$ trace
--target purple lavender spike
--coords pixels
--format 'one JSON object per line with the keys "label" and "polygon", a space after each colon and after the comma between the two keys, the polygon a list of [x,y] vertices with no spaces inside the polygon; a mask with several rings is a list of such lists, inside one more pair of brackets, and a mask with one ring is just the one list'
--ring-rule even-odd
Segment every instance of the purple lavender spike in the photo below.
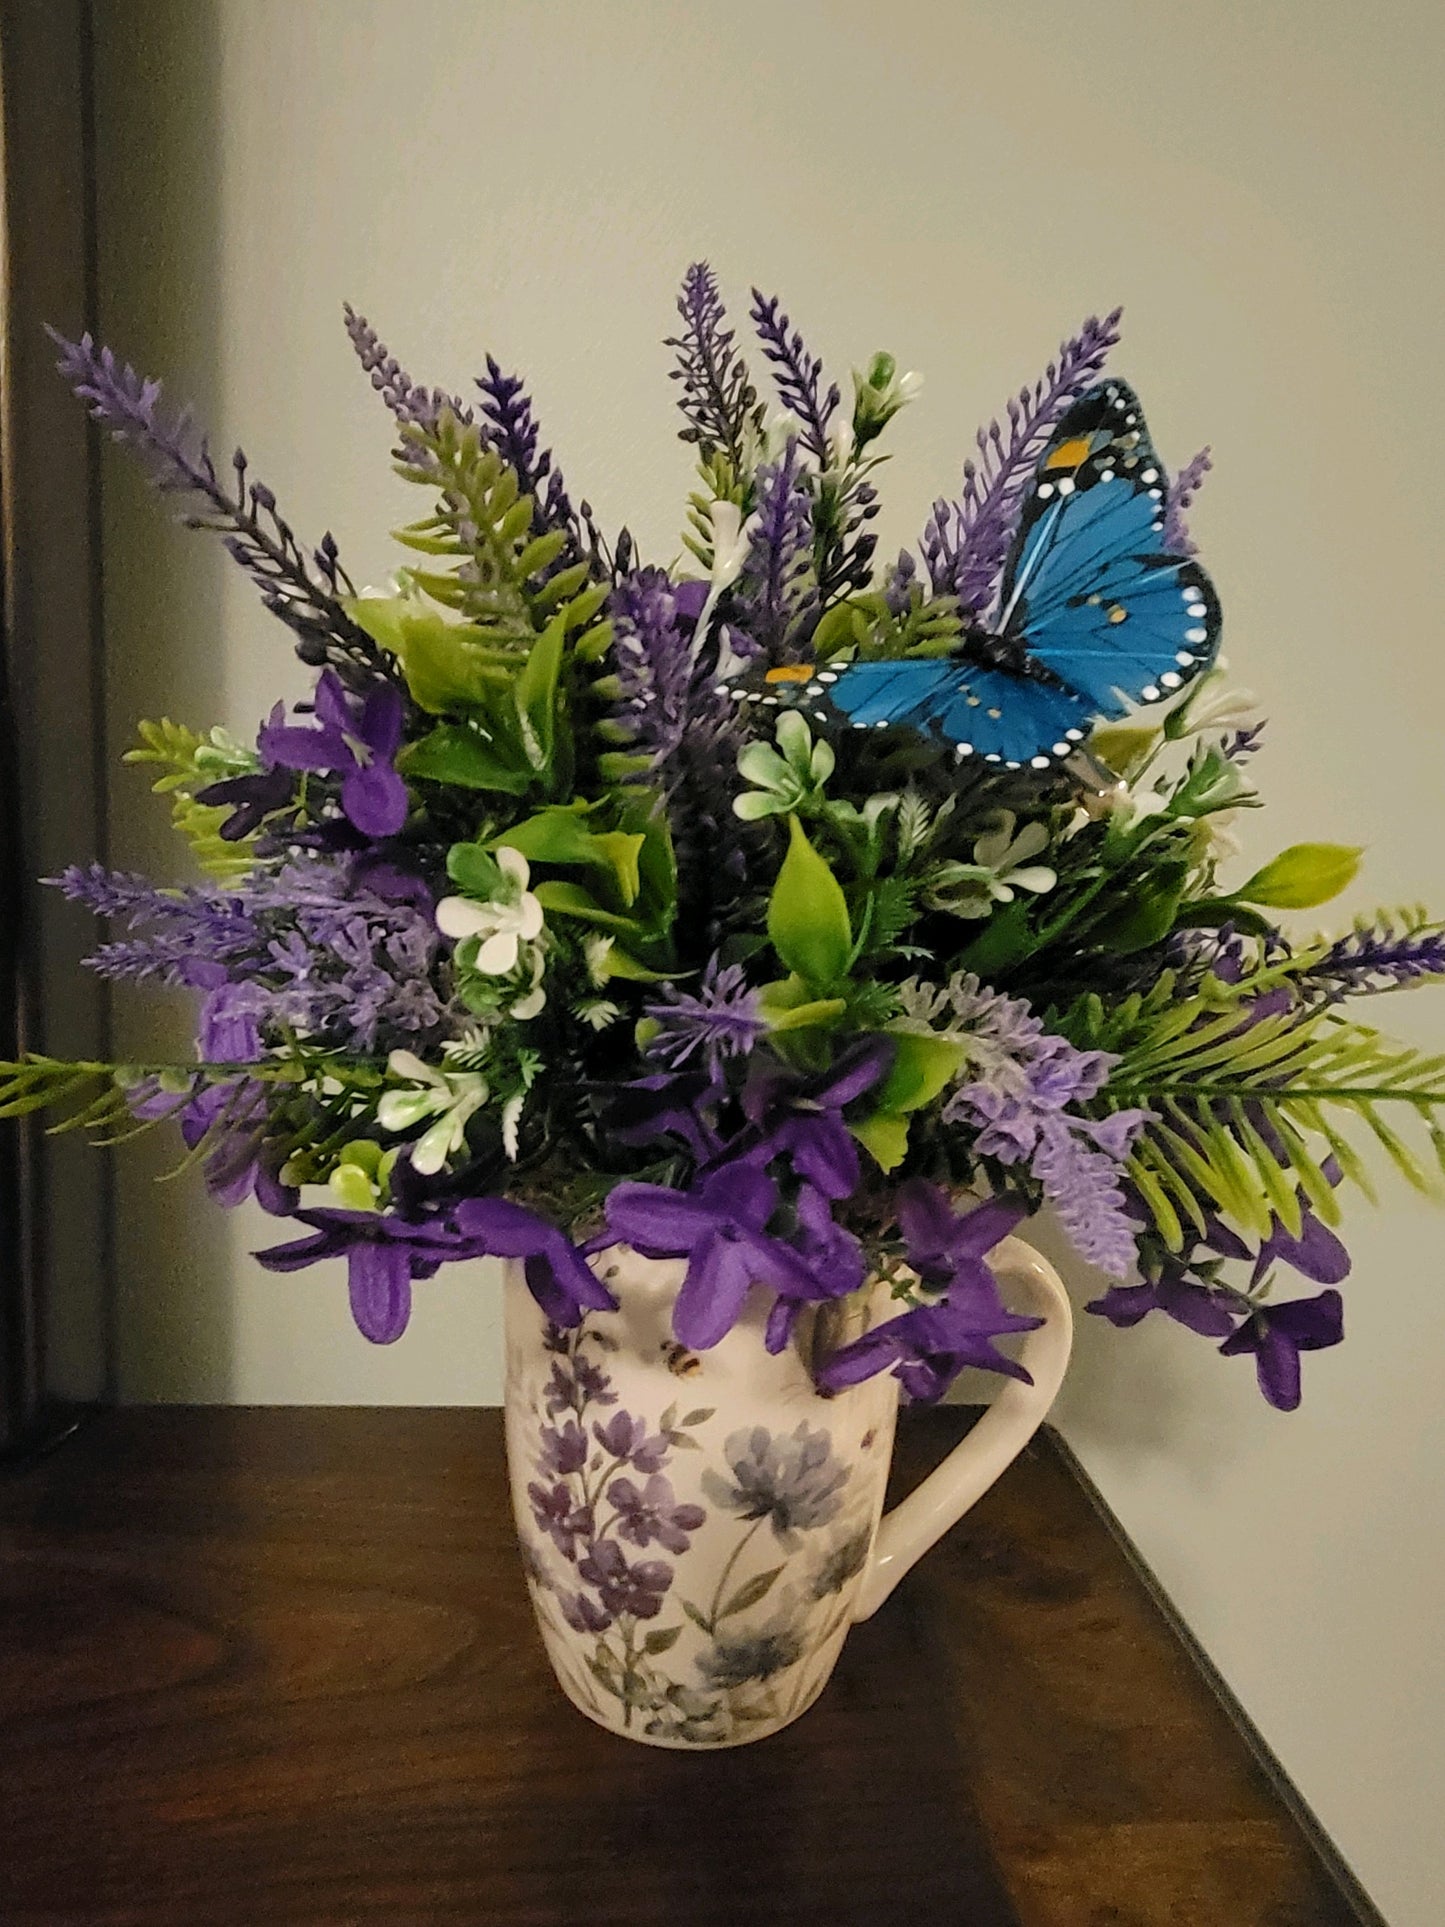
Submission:
{"label": "purple lavender spike", "polygon": [[1172,555],[1191,556],[1197,553],[1197,546],[1190,537],[1184,515],[1213,465],[1211,451],[1206,445],[1179,470],[1167,492],[1162,540],[1163,550]]}
{"label": "purple lavender spike", "polygon": [[1427,926],[1382,914],[1335,943],[1307,973],[1311,980],[1327,985],[1337,997],[1375,993],[1410,985],[1433,976],[1445,976],[1445,930],[1439,925]]}
{"label": "purple lavender spike", "polygon": [[487,355],[486,374],[477,378],[488,443],[517,474],[520,491],[533,499],[533,528],[536,533],[563,530],[570,540],[551,571],[574,565],[583,552],[582,528],[568,496],[562,474],[555,468],[552,451],[540,447],[540,429],[521,378],[506,373],[492,356]]}
{"label": "purple lavender spike", "polygon": [[688,425],[679,433],[684,441],[696,444],[704,458],[715,451],[723,451],[736,468],[742,468],[748,426],[758,418],[757,396],[743,358],[734,348],[735,332],[727,326],[727,317],[710,264],[700,260],[687,268],[677,306],[684,325],[682,335],[665,339],[664,345],[677,350],[677,366],[670,371],[670,378],[683,386],[677,401]]}
{"label": "purple lavender spike", "polygon": [[182,516],[186,525],[221,533],[228,551],[253,578],[267,607],[298,634],[297,653],[312,667],[330,663],[350,686],[364,690],[389,677],[382,656],[371,638],[348,616],[337,596],[338,583],[350,589],[331,541],[325,566],[306,552],[276,510],[274,494],[261,482],[248,482],[246,458],[238,448],[233,457],[234,493],[221,484],[205,438],[196,434],[189,409],[181,409],[168,426],[159,415],[163,384],[143,377],[86,334],[73,343],[50,328],[51,338],[60,350],[59,370],[96,421],[116,440],[137,450],[158,490],[192,500],[197,505]]}
{"label": "purple lavender spike", "polygon": [[780,311],[779,297],[765,298],[756,286],[752,291],[751,315],[766,358],[772,365],[780,399],[803,426],[802,442],[823,470],[831,466],[830,424],[842,398],[836,384],[830,384],[825,394],[822,387],[823,371],[821,359],[810,354],[799,331],[793,330],[788,316]]}
{"label": "purple lavender spike", "polygon": [[748,555],[737,591],[738,614],[743,628],[761,647],[771,667],[801,660],[818,613],[818,589],[813,567],[813,510],[797,441],[790,441],[780,462],[760,470],[757,483],[757,524],[750,539]]}
{"label": "purple lavender spike", "polygon": [[1089,317],[1077,335],[1062,344],[1057,361],[1050,362],[1040,380],[1007,403],[1007,432],[996,419],[977,434],[978,460],[965,462],[962,497],[958,504],[937,503],[921,545],[937,592],[947,588],[957,595],[964,613],[982,622],[991,610],[1024,497],[1039,457],[1061,415],[1092,385],[1119,336],[1120,308],[1103,318]]}

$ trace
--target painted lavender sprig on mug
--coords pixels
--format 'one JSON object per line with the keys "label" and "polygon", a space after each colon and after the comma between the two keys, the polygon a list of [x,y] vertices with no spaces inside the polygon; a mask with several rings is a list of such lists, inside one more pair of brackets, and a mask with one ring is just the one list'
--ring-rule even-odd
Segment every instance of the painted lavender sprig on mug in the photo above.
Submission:
{"label": "painted lavender sprig on mug", "polygon": [[[522,382],[488,356],[473,401],[417,384],[350,308],[347,332],[389,415],[396,470],[428,497],[388,592],[356,592],[329,534],[308,550],[239,452],[224,475],[182,410],[90,338],[62,345],[61,370],[105,430],[137,452],[192,525],[217,531],[318,675],[309,701],[259,720],[252,740],[146,723],[138,751],[209,879],[178,890],[77,865],[54,881],[113,924],[96,969],[198,996],[197,1061],[123,1066],[33,1057],[0,1067],[0,1115],[56,1108],[59,1125],[117,1139],[171,1118],[223,1201],[254,1196],[305,1234],[262,1255],[276,1270],[345,1255],[360,1329],[390,1343],[439,1265],[489,1252],[516,1262],[551,1324],[569,1401],[547,1416],[532,1504],[557,1608],[637,1716],[716,1733],[737,1690],[788,1670],[795,1622],[726,1627],[725,1600],[690,1602],[713,1645],[672,1698],[660,1672],[671,1566],[704,1511],[672,1490],[666,1450],[611,1417],[582,1321],[616,1303],[594,1259],[611,1242],[678,1268],[672,1339],[695,1354],[717,1346],[752,1309],[775,1356],[796,1346],[826,1391],[891,1371],[914,1397],[938,1397],[965,1363],[1020,1370],[996,1341],[1028,1327],[993,1287],[986,1256],[1008,1226],[1045,1204],[1108,1282],[1087,1308],[1123,1328],[1158,1313],[1254,1365],[1273,1405],[1298,1404],[1301,1356],[1343,1336],[1341,1190],[1367,1184],[1372,1149],[1423,1190],[1440,1188],[1445,1061],[1390,1044],[1350,1014],[1351,1000],[1445,976],[1445,931],[1420,911],[1383,914],[1332,941],[1294,923],[1352,883],[1359,852],[1327,842],[1295,845],[1231,884],[1261,736],[1250,700],[1223,681],[1219,602],[1184,521],[1210,464],[1205,450],[1170,479],[1133,390],[1107,370],[1120,316],[1089,320],[979,438],[958,499],[936,502],[918,549],[874,568],[881,440],[920,384],[883,353],[853,375],[851,402],[775,297],[753,291],[751,352],[704,262],[686,272],[672,372],[697,469],[678,567],[643,563],[569,494]],[[725,1512],[786,1484],[813,1446],[728,1437],[708,1504]],[[847,1325],[871,1278],[890,1287],[892,1312],[861,1333]],[[1323,1289],[1291,1298],[1290,1271]]]}

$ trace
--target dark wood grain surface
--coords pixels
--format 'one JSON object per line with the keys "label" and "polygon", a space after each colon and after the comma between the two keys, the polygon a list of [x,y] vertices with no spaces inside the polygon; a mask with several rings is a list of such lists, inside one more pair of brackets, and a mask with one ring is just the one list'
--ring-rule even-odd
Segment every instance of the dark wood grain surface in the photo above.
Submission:
{"label": "dark wood grain surface", "polygon": [[[535,1635],[510,1536],[498,1414],[485,1411],[150,1409],[108,1413],[44,1462],[0,1479],[0,1919],[6,1927],[467,1922],[535,1927],[906,1927],[1345,1927],[1354,1920],[1052,1446],[1040,1440],[870,1623],[856,1629],[823,1700],[789,1731],[752,1747],[697,1757],[646,1749],[595,1729],[560,1698]],[[913,1415],[900,1446],[900,1478],[910,1481],[955,1438],[963,1419],[950,1411]]]}

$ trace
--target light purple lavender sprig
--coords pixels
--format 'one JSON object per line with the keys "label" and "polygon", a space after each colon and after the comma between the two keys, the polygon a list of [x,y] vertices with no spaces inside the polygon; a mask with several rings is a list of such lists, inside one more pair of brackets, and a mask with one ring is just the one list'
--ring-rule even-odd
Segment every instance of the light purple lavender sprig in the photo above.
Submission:
{"label": "light purple lavender sprig", "polygon": [[1042,378],[1006,404],[1007,430],[996,419],[977,433],[978,459],[964,462],[962,498],[956,503],[937,501],[920,543],[935,593],[955,593],[965,613],[981,622],[991,611],[1022,504],[1040,454],[1063,412],[1092,385],[1119,336],[1120,308],[1103,318],[1089,317],[1076,335],[1062,344],[1057,361],[1049,362]]}
{"label": "light purple lavender sprig", "polygon": [[1197,546],[1189,535],[1185,515],[1213,465],[1211,450],[1205,445],[1176,474],[1166,493],[1162,547],[1170,555],[1191,556],[1197,553]]}
{"label": "light purple lavender sprig", "polygon": [[682,385],[677,400],[686,422],[679,438],[697,445],[704,459],[716,451],[725,454],[736,469],[742,469],[749,427],[757,427],[761,411],[745,360],[735,346],[735,331],[728,327],[726,313],[713,272],[705,260],[688,266],[676,306],[684,324],[681,335],[667,338],[663,344],[677,352],[677,364],[670,372],[670,379]]}
{"label": "light purple lavender sprig", "polygon": [[414,382],[368,322],[348,304],[344,304],[345,327],[362,367],[385,404],[401,425],[416,424],[430,431],[444,409],[449,409],[463,424],[473,420],[472,410],[458,397]]}
{"label": "light purple lavender sprig", "polygon": [[59,370],[102,429],[140,454],[154,485],[163,493],[189,499],[192,505],[181,517],[186,526],[220,533],[227,551],[254,580],[266,606],[298,635],[297,653],[310,667],[332,666],[351,688],[365,690],[390,677],[377,644],[347,615],[340,598],[355,593],[330,532],[309,555],[278,511],[275,495],[266,484],[250,478],[248,461],[239,446],[231,457],[232,483],[221,483],[205,437],[195,429],[189,408],[182,408],[168,424],[161,416],[162,383],[142,376],[86,334],[73,343],[51,328],[50,336],[60,350]]}
{"label": "light purple lavender sprig", "polygon": [[645,1049],[647,1055],[673,1072],[699,1063],[715,1082],[727,1057],[745,1057],[767,1032],[757,991],[748,987],[742,964],[722,966],[715,955],[705,968],[696,996],[670,986],[665,1000],[647,1005],[644,1013],[657,1026]]}
{"label": "light purple lavender sprig", "polygon": [[774,381],[783,404],[801,423],[803,444],[822,470],[833,466],[830,425],[842,399],[836,383],[824,388],[822,359],[811,354],[786,313],[781,312],[778,297],[766,297],[755,286],[752,291],[751,316],[766,358],[772,366]]}

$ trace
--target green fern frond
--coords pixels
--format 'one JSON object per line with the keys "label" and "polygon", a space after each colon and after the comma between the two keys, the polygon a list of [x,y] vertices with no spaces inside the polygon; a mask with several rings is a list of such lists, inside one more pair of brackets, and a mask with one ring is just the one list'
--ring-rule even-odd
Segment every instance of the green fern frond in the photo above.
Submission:
{"label": "green fern frond", "polygon": [[569,631],[584,628],[598,617],[609,591],[604,584],[590,582],[586,562],[555,570],[568,539],[562,530],[533,534],[533,498],[520,492],[517,474],[496,451],[484,445],[476,423],[462,424],[451,410],[443,410],[434,425],[406,424],[402,441],[414,452],[397,461],[397,472],[407,479],[439,490],[435,513],[397,532],[398,539],[417,553],[456,562],[450,571],[415,569],[409,574],[438,603],[460,612],[498,645],[522,650],[562,611]]}
{"label": "green fern frond", "polygon": [[153,794],[171,796],[171,825],[188,843],[201,871],[221,882],[233,881],[255,867],[254,838],[223,840],[219,829],[231,813],[224,805],[204,805],[195,800],[195,791],[232,776],[249,773],[259,768],[259,758],[218,728],[203,736],[164,717],[158,722],[142,721],[137,728],[141,743],[124,754],[125,762],[159,768],[162,773],[151,784]]}
{"label": "green fern frond", "polygon": [[[1172,1010],[1157,1008],[1158,986],[1145,997],[1129,998],[1111,1012],[1087,998],[1067,1015],[1076,1041],[1086,1035],[1121,1056],[1105,1094],[1106,1109],[1140,1106],[1151,1114],[1136,1143],[1131,1174],[1165,1244],[1176,1251],[1202,1223],[1201,1209],[1218,1213],[1246,1233],[1264,1238],[1276,1219],[1297,1236],[1305,1203],[1328,1222],[1338,1221],[1339,1206],[1324,1166],[1332,1158],[1345,1179],[1374,1196],[1369,1174],[1354,1139],[1369,1138],[1414,1189],[1445,1196],[1444,1133],[1434,1113],[1445,1103],[1445,1056],[1425,1056],[1326,1010],[1297,1006],[1250,1023],[1237,1005],[1219,1012],[1197,997]],[[1429,1148],[1423,1154],[1409,1139],[1422,1129]]]}

